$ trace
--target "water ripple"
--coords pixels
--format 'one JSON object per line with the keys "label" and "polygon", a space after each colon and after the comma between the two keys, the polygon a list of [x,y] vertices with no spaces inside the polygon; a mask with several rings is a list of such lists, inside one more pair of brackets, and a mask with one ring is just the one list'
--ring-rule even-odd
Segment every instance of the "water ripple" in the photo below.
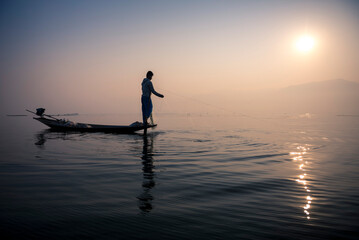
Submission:
{"label": "water ripple", "polygon": [[[0,163],[0,232],[2,239],[355,239],[358,235],[359,210],[357,184],[358,161],[357,138],[349,131],[336,131],[318,129],[319,124],[311,126],[309,122],[300,128],[296,125],[286,126],[283,122],[279,129],[269,128],[228,129],[180,130],[167,129],[151,131],[146,137],[139,134],[128,135],[96,133],[92,134],[49,132],[51,131],[16,132],[18,138],[13,141],[1,141],[2,157]],[[16,151],[4,151],[18,147]]]}

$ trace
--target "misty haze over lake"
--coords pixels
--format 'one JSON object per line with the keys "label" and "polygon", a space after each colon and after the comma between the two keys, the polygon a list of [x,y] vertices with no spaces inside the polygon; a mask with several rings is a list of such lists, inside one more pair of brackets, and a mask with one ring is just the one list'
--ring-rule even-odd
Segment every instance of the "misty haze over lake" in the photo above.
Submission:
{"label": "misty haze over lake", "polygon": [[[359,145],[359,27],[359,1],[349,0],[277,0],[255,1],[243,0],[147,1],[107,0],[102,1],[38,0],[1,1],[0,7],[0,173],[0,239],[147,239],[291,239],[295,240],[342,239],[357,239],[359,235],[358,199]],[[140,126],[142,121],[141,84],[149,71],[153,72],[152,85],[164,98],[152,97],[154,122],[159,125],[145,135],[142,130],[132,134],[119,134],[111,132],[55,131],[36,120],[25,109],[35,112],[37,108],[46,108],[46,113],[62,120],[52,120],[52,126],[76,126],[70,130],[115,129],[92,124],[131,126]]]}

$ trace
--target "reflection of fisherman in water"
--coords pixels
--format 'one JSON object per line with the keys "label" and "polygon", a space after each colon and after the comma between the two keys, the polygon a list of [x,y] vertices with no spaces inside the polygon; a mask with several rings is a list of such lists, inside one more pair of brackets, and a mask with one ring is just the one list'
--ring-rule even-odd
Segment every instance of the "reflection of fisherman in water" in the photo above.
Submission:
{"label": "reflection of fisherman in water", "polygon": [[152,134],[148,136],[144,135],[143,138],[143,145],[142,158],[141,156],[143,166],[142,171],[143,169],[143,181],[142,186],[143,192],[137,197],[139,200],[139,208],[145,213],[149,212],[153,209],[152,203],[153,197],[150,192],[150,191],[155,185],[154,177],[155,177],[153,161],[153,136]]}

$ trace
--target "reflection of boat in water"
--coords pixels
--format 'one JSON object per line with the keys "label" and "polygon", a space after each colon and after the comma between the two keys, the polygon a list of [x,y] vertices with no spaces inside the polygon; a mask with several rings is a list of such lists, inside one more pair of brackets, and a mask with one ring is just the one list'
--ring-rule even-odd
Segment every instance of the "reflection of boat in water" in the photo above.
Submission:
{"label": "reflection of boat in water", "polygon": [[81,123],[77,123],[67,120],[62,119],[58,119],[52,116],[53,115],[48,115],[44,114],[45,109],[41,108],[38,108],[36,113],[28,110],[26,110],[40,117],[34,117],[34,119],[46,125],[52,129],[62,131],[66,131],[89,132],[102,132],[125,133],[133,133],[140,130],[144,130],[146,128],[153,128],[157,126],[157,124],[149,124],[145,127],[143,123],[135,122],[130,125],[105,125],[95,124]]}
{"label": "reflection of boat in water", "polygon": [[[76,132],[58,131],[51,129],[44,129],[46,130],[42,130],[36,134],[35,135],[35,142],[34,144],[40,147],[44,146],[48,139],[49,140],[55,140],[59,139],[64,140],[71,140],[71,134],[74,134],[75,137],[78,133]],[[84,134],[86,133],[81,133]]]}

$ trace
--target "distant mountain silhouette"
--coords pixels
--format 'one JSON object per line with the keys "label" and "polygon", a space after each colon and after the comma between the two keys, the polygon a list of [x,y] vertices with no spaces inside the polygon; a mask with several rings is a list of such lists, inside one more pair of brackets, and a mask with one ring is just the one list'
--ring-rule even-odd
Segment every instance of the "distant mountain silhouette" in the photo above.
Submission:
{"label": "distant mountain silhouette", "polygon": [[304,92],[308,91],[313,92],[313,91],[320,92],[326,91],[327,92],[341,92],[346,91],[344,92],[350,91],[348,92],[358,91],[359,89],[359,83],[345,80],[341,79],[336,79],[332,80],[322,81],[317,82],[313,82],[297,85],[293,85],[282,89],[282,91],[291,92],[300,92],[300,91]]}
{"label": "distant mountain silhouette", "polygon": [[[231,96],[227,95],[227,105],[240,112],[273,113],[278,113],[301,114],[307,113],[320,114],[359,114],[359,83],[340,79],[331,80],[305,83],[306,84],[295,85],[276,90],[244,92]],[[220,97],[216,99],[221,99]]]}
{"label": "distant mountain silhouette", "polygon": [[286,87],[280,90],[274,99],[277,103],[279,108],[285,106],[286,110],[290,109],[302,112],[324,113],[341,114],[359,114],[359,83],[336,78],[335,80],[331,80],[316,82],[312,82],[304,84]]}
{"label": "distant mountain silhouette", "polygon": [[[199,96],[195,96],[191,99],[181,99],[177,102],[170,102],[171,109],[166,110],[169,112],[173,109],[183,112],[206,113],[229,113],[233,112],[247,114],[261,114],[282,113],[300,115],[308,113],[313,114],[350,115],[355,115],[359,114],[359,83],[340,79],[332,80],[304,83],[306,84],[295,85],[275,90],[254,90],[248,91],[244,90],[238,91],[219,91]],[[199,101],[192,101],[197,98]]]}

